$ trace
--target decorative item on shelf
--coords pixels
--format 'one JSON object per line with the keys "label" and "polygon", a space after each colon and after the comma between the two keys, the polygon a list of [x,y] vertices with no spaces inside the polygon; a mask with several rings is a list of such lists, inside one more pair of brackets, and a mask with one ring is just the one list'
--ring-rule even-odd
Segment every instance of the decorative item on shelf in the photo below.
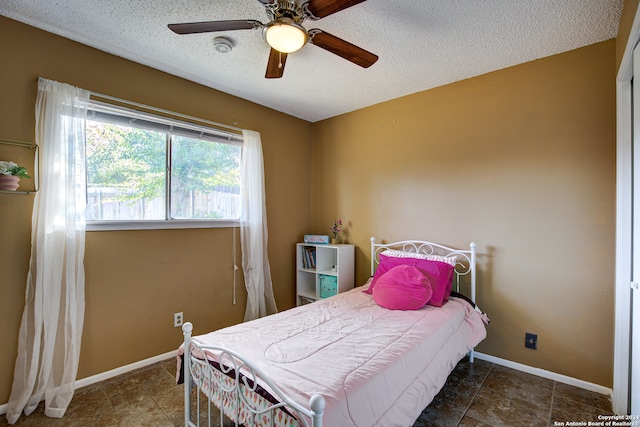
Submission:
{"label": "decorative item on shelf", "polygon": [[328,244],[329,242],[329,236],[327,235],[304,235],[304,243],[313,244]]}
{"label": "decorative item on shelf", "polygon": [[334,221],[334,223],[330,228],[330,230],[334,237],[333,237],[331,242],[332,244],[336,244],[340,243],[340,240],[338,236],[340,231],[341,231],[340,226],[342,226],[342,222],[340,218],[339,218]]}
{"label": "decorative item on shelf", "polygon": [[27,171],[25,167],[20,166],[13,162],[9,161],[0,161],[0,190],[5,190],[14,191],[18,190],[20,178],[31,178],[27,173]]}

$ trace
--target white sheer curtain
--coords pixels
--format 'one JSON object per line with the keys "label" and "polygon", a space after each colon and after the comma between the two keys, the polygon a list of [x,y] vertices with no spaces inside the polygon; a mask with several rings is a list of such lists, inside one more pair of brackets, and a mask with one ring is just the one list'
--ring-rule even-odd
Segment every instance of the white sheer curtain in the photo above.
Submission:
{"label": "white sheer curtain", "polygon": [[11,425],[17,421],[22,411],[27,415],[34,411],[40,401],[45,400],[45,415],[58,418],[63,416],[73,396],[78,365],[84,316],[84,270],[83,263],[85,239],[85,189],[84,125],[89,92],[68,85],[40,78],[36,106],[36,143],[40,145],[41,161],[41,187],[35,197],[32,224],[31,258],[26,287],[25,303],[19,335],[18,352],[14,372],[14,380],[8,405],[7,420]]}
{"label": "white sheer curtain", "polygon": [[245,284],[248,295],[245,316],[245,322],[277,312],[273,291],[267,250],[268,234],[266,212],[266,201],[264,185],[264,171],[261,138],[258,132],[243,129],[244,138],[241,171],[241,199],[242,203],[241,230],[242,261]]}

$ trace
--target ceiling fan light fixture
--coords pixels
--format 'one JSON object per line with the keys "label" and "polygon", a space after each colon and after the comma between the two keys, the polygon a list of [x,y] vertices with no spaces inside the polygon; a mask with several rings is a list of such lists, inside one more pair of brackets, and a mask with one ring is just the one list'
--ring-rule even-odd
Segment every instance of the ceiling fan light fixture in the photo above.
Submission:
{"label": "ceiling fan light fixture", "polygon": [[268,44],[274,49],[283,53],[291,53],[297,51],[305,45],[308,39],[308,35],[306,29],[292,20],[290,19],[284,18],[268,25],[264,30],[264,36]]}

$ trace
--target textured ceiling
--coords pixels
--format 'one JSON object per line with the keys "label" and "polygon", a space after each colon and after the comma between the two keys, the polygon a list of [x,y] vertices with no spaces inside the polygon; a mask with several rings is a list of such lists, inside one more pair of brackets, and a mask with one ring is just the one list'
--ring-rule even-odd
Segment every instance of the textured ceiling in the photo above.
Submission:
{"label": "textured ceiling", "polygon": [[[376,54],[381,58],[367,70],[310,44],[287,58],[283,79],[264,79],[269,50],[260,30],[245,30],[203,34],[179,35],[169,31],[166,24],[197,21],[247,19],[268,22],[264,7],[257,0],[1,0],[0,14],[96,48],[249,100],[309,121],[314,122],[381,102],[616,37],[624,0],[369,0],[317,21],[304,21],[306,29],[319,28]],[[212,39],[223,34],[234,42],[233,52],[222,54],[214,49]]]}

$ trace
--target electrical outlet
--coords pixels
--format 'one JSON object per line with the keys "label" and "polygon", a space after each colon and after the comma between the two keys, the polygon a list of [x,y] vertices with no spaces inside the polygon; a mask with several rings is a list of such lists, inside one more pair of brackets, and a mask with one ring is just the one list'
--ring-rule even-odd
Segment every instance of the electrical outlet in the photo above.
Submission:
{"label": "electrical outlet", "polygon": [[183,312],[177,312],[179,313],[174,313],[174,327],[179,327],[183,325]]}
{"label": "electrical outlet", "polygon": [[530,333],[526,333],[525,336],[525,347],[528,348],[532,349],[537,350],[537,334]]}

